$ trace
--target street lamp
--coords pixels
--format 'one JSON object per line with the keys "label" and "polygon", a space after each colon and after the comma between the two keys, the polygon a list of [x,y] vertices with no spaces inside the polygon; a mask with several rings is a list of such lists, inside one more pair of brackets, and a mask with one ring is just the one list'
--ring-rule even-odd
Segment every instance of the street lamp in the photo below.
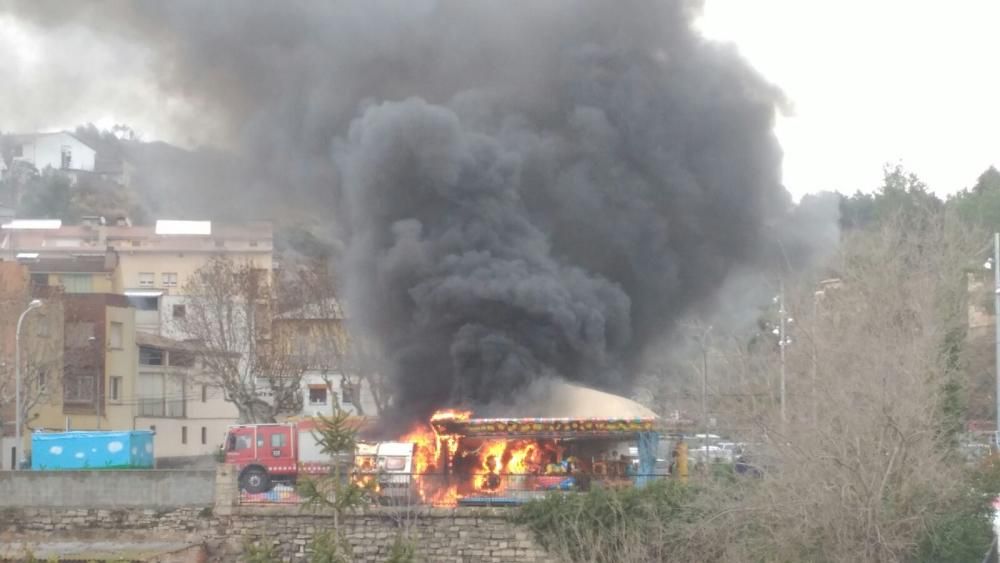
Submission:
{"label": "street lamp", "polygon": [[994,441],[996,446],[1000,448],[1000,322],[1000,278],[1000,257],[1000,233],[994,233],[994,256],[987,259],[983,266],[989,270],[993,270],[994,274],[994,309],[995,343],[996,365],[995,369],[996,375],[996,398],[995,402],[996,410],[996,427]]}
{"label": "street lamp", "polygon": [[779,307],[779,326],[774,329],[772,333],[778,336],[778,341],[780,357],[780,373],[779,377],[780,393],[779,397],[780,411],[780,416],[782,424],[787,423],[786,400],[786,347],[793,342],[787,335],[787,325],[793,323],[794,319],[788,316],[785,303],[785,292],[783,278],[779,283],[779,294],[775,299]]}
{"label": "street lamp", "polygon": [[701,413],[702,430],[703,434],[702,439],[702,449],[701,453],[703,462],[708,461],[708,444],[709,428],[707,412],[708,361],[708,351],[707,342],[709,335],[712,330],[711,324],[703,332],[698,340],[702,355],[702,362]]}
{"label": "street lamp", "polygon": [[21,379],[20,348],[20,336],[22,323],[27,314],[34,309],[40,308],[43,304],[40,299],[34,299],[29,304],[27,308],[20,315],[16,326],[15,343],[15,440],[16,456],[17,462],[14,470],[19,470],[23,464],[24,460],[21,433],[21,420],[22,416],[21,401]]}

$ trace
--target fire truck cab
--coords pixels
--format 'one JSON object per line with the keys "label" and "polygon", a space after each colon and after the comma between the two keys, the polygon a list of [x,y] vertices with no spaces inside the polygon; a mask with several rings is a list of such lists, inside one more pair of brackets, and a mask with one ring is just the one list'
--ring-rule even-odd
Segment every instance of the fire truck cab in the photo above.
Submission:
{"label": "fire truck cab", "polygon": [[293,424],[249,424],[230,427],[227,433],[224,447],[226,463],[234,466],[239,473],[239,486],[250,493],[259,493],[269,491],[274,483],[283,481],[294,482],[299,472],[300,453],[298,440],[300,433]]}
{"label": "fire truck cab", "polygon": [[224,447],[226,463],[233,465],[238,472],[240,488],[251,494],[266,492],[277,482],[294,483],[301,474],[327,474],[332,464],[338,463],[353,467],[354,471],[375,476],[382,496],[398,496],[409,487],[415,444],[407,442],[382,442],[371,444],[360,443],[355,451],[332,457],[322,451],[314,431],[316,427],[312,421],[304,421],[294,424],[255,424],[232,426],[227,433]]}

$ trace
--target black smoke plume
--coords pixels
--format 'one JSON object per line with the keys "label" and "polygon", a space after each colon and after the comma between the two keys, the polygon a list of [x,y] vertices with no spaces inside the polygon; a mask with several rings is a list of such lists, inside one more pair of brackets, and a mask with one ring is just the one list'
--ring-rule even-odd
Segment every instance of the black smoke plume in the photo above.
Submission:
{"label": "black smoke plume", "polygon": [[254,173],[262,206],[298,206],[329,217],[332,234],[346,244],[340,270],[348,279],[348,312],[379,340],[395,385],[395,412],[417,417],[445,404],[494,405],[514,404],[535,381],[558,377],[611,390],[626,390],[644,353],[670,331],[677,318],[711,297],[733,270],[771,261],[776,238],[808,255],[809,239],[782,227],[792,207],[780,179],[781,152],[772,130],[780,95],[731,48],[705,40],[692,28],[701,4],[681,1],[413,2],[291,2],[195,1],[78,3],[0,0],[15,17],[52,31],[80,27],[142,46],[146,70],[162,91],[201,110],[207,139],[230,147]]}

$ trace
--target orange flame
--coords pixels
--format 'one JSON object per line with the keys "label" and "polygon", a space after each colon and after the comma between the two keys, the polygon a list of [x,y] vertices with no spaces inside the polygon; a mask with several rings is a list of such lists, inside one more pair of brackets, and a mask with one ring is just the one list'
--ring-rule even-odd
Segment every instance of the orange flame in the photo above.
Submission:
{"label": "orange flame", "polygon": [[438,466],[442,461],[441,449],[442,443],[452,456],[458,447],[458,439],[453,436],[439,438],[429,426],[418,425],[398,440],[416,444],[413,466],[414,479],[418,493],[423,502],[444,506],[454,506],[458,500],[457,485],[448,486],[445,481],[443,468]]}
{"label": "orange flame", "polygon": [[[489,440],[481,443],[472,451],[460,451],[461,441],[459,436],[449,435],[438,435],[430,425],[418,424],[398,440],[416,444],[412,470],[417,491],[423,502],[441,506],[455,506],[461,494],[498,493],[505,491],[509,483],[504,476],[537,473],[544,467],[543,455],[555,452],[554,444],[528,440]],[[446,420],[469,420],[473,412],[464,410],[442,409],[433,414],[431,422]],[[473,463],[464,467],[473,468],[472,474],[460,475],[456,473],[455,460],[460,458]]]}
{"label": "orange flame", "polygon": [[507,482],[502,476],[523,475],[540,471],[542,465],[540,457],[542,447],[537,442],[525,440],[495,440],[484,443],[479,450],[479,466],[484,473],[474,476],[474,486],[476,490],[500,492],[506,488]]}
{"label": "orange flame", "polygon": [[440,409],[433,414],[430,420],[434,422],[442,420],[455,420],[462,421],[469,420],[472,415],[472,411],[468,410],[446,409]]}

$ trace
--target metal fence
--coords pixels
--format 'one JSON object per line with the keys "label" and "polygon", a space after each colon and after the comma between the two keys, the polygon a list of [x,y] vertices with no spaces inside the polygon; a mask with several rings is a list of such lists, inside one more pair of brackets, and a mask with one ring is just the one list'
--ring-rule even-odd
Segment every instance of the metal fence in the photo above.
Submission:
{"label": "metal fence", "polygon": [[[372,491],[369,497],[373,504],[396,506],[505,506],[517,505],[555,493],[584,492],[598,488],[639,486],[652,481],[670,477],[662,473],[623,476],[616,478],[582,473],[541,475],[537,474],[477,474],[473,475],[451,474],[384,474],[344,477],[345,484],[349,478],[359,484],[365,485]],[[250,493],[241,487],[239,497],[240,504],[298,504],[305,501],[293,483],[277,482],[264,492]]]}

